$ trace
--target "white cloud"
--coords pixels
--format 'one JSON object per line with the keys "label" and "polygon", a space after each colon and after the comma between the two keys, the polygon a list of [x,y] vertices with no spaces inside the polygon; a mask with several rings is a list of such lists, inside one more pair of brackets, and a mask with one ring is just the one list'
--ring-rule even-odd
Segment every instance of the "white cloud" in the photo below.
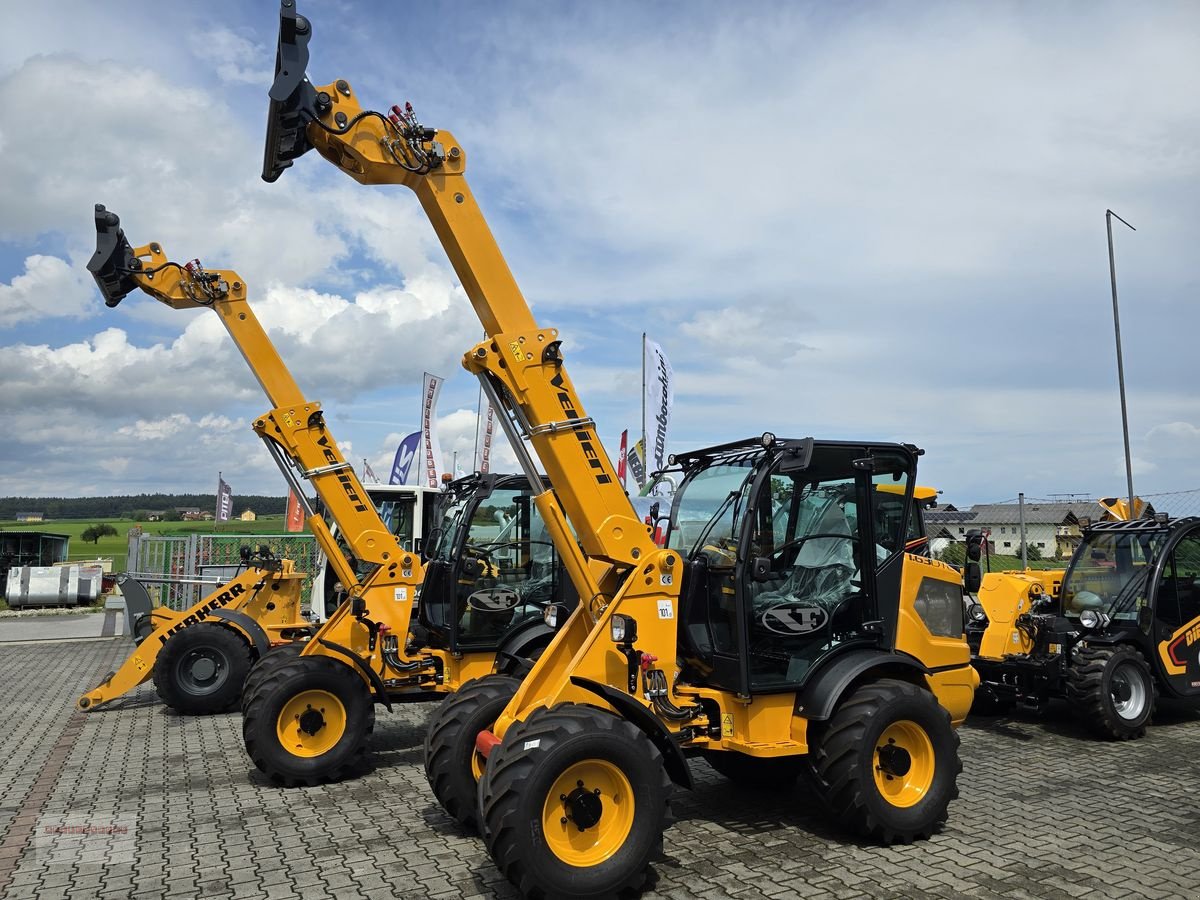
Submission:
{"label": "white cloud", "polygon": [[272,83],[274,53],[263,46],[225,28],[215,28],[192,35],[189,41],[194,53],[201,59],[210,63],[221,81],[227,84],[259,86]]}
{"label": "white cloud", "polygon": [[24,263],[25,271],[7,284],[0,284],[0,329],[51,317],[69,317],[82,318],[94,312],[97,302],[93,283],[80,269],[55,256],[33,255],[26,258]]}

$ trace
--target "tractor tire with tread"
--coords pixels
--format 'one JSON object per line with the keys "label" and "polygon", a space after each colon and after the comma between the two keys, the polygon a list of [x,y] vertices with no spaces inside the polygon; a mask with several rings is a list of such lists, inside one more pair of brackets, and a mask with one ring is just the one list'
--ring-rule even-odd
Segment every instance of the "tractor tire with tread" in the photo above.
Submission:
{"label": "tractor tire with tread", "polygon": [[296,658],[303,649],[306,643],[299,641],[273,648],[264,656],[257,660],[251,668],[244,682],[241,698],[241,712],[245,714],[251,696],[266,677],[277,666]]}
{"label": "tractor tire with tread", "polygon": [[1129,740],[1142,737],[1153,715],[1156,695],[1156,684],[1150,668],[1142,654],[1131,645],[1085,646],[1076,650],[1067,672],[1067,694],[1079,714],[1097,734],[1113,740]]}
{"label": "tractor tire with tread", "polygon": [[243,735],[247,753],[258,769],[276,783],[287,787],[308,786],[342,780],[362,770],[367,742],[374,729],[374,701],[366,684],[350,665],[325,656],[296,657],[274,668],[264,677],[248,703],[243,720]]}
{"label": "tractor tire with tread", "polygon": [[929,690],[901,680],[881,679],[858,686],[839,706],[820,734],[814,753],[815,771],[829,812],[845,826],[865,838],[887,845],[929,838],[947,818],[948,804],[958,796],[957,777],[963,768],[958,754],[959,738],[952,725],[950,716]]}
{"label": "tractor tire with tread", "polygon": [[[580,704],[569,703],[537,710],[509,728],[502,743],[492,751],[478,789],[485,843],[497,866],[525,897],[541,900],[568,896],[582,900],[608,900],[639,891],[646,881],[651,860],[661,852],[664,830],[669,826],[671,783],[660,752],[647,735],[632,723],[609,712]],[[577,845],[574,830],[594,792],[600,799],[592,809],[600,815],[596,823],[578,829],[581,834],[596,829]],[[576,799],[572,786],[580,781],[583,800]],[[580,804],[569,809],[564,799]],[[588,788],[587,780],[604,787]]]}
{"label": "tractor tire with tread", "polygon": [[476,764],[475,738],[480,731],[490,728],[521,685],[518,679],[504,675],[493,675],[468,681],[457,692],[443,700],[429,720],[424,747],[424,767],[431,789],[443,808],[464,827],[474,830],[479,829],[478,790],[478,776],[483,766]]}
{"label": "tractor tire with tread", "polygon": [[211,622],[202,622],[183,629],[170,637],[162,647],[154,664],[152,675],[157,693],[162,702],[179,713],[187,715],[203,715],[224,712],[237,706],[245,679],[252,665],[252,647],[241,634],[223,625]]}

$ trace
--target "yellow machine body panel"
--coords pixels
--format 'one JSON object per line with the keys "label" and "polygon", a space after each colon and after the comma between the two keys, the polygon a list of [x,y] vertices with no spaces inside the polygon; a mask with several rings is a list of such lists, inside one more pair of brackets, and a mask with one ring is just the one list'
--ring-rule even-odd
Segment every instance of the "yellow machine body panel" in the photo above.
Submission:
{"label": "yellow machine body panel", "polygon": [[1039,571],[988,573],[984,575],[977,598],[988,618],[988,625],[981,640],[979,657],[997,660],[1009,655],[1027,655],[1034,649],[1030,633],[1019,627],[1018,618],[1031,612],[1035,603],[1045,596],[1053,596],[1046,584],[1061,586],[1062,573],[1050,572],[1051,578],[1044,578]]}
{"label": "yellow machine body panel", "polygon": [[970,662],[970,651],[962,632],[947,633],[961,626],[961,614],[944,606],[946,600],[957,597],[961,607],[961,576],[958,570],[946,563],[919,555],[905,554],[895,644],[896,650],[919,661],[933,673],[925,676],[927,684],[942,706],[948,710],[955,725],[961,724],[969,711],[979,679]]}
{"label": "yellow machine body panel", "polygon": [[292,561],[283,559],[278,572],[252,567],[210,593],[187,610],[176,611],[163,606],[156,607],[149,613],[154,630],[140,643],[122,665],[96,688],[84,694],[77,702],[78,709],[87,710],[116,699],[150,679],[159,653],[168,640],[183,629],[201,622],[217,622],[238,632],[251,644],[254,639],[234,621],[219,618],[213,611],[224,610],[246,614],[265,630],[272,644],[290,641],[289,631],[307,630],[311,625],[300,613],[301,589],[305,574],[296,572]]}

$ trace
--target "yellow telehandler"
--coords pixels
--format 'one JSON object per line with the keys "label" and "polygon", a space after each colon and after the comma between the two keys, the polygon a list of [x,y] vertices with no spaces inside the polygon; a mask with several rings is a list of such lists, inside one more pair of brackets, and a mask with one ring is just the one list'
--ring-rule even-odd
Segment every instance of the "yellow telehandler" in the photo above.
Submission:
{"label": "yellow telehandler", "polygon": [[[457,696],[456,785],[477,777],[478,815],[489,851],[502,871],[525,895],[608,897],[639,886],[662,841],[671,784],[691,786],[687,756],[705,754],[734,773],[757,774],[812,764],[832,814],[858,834],[885,843],[926,837],[944,820],[960,768],[954,727],[966,717],[977,681],[963,635],[963,577],[953,567],[906,551],[906,533],[919,449],[899,443],[776,438],[771,433],[675,457],[686,476],[674,500],[670,543],[659,548],[634,511],[567,374],[560,335],[536,323],[465,181],[467,155],[453,134],[421,125],[408,104],[386,114],[362,107],[347,80],[316,87],[305,76],[312,25],[283,0],[263,174],[268,183],[311,148],[362,184],[400,184],[416,192],[488,335],[463,360],[495,407],[581,600],[505,706],[495,713],[500,689]],[[880,516],[880,484],[898,487],[906,498],[898,522]],[[312,659],[313,689],[330,689],[335,679]],[[530,447],[549,477],[552,489],[543,491]]]}
{"label": "yellow telehandler", "polygon": [[[96,206],[97,250],[90,267],[110,307],[137,288],[174,308],[210,308],[217,313],[275,407],[254,421],[254,428],[307,513],[307,522],[347,598],[307,639],[262,654],[241,687],[245,741],[256,766],[285,785],[340,779],[358,766],[374,723],[374,704],[433,699],[497,671],[512,685],[549,641],[553,628],[545,623],[542,608],[551,603],[572,606],[577,601],[530,496],[529,483],[521,476],[481,475],[458,481],[446,495],[443,519],[427,543],[435,545],[426,564],[387,527],[326,426],[320,404],[304,397],[250,307],[245,282],[234,271],[205,269],[197,259],[183,266],[168,260],[159,243],[131,247],[114,212]],[[231,619],[215,606],[183,621],[187,631],[221,629]],[[308,480],[338,527],[338,535],[310,508],[301,480]],[[419,630],[412,626],[418,588],[423,585]],[[231,620],[246,628],[250,616]]]}

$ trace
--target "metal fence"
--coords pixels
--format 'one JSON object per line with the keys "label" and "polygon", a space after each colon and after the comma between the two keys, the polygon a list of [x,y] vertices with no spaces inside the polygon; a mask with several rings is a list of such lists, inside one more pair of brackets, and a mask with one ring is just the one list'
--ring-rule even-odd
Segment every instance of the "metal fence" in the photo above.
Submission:
{"label": "metal fence", "polygon": [[132,575],[144,581],[151,595],[157,602],[176,610],[188,609],[217,586],[231,579],[241,564],[241,548],[245,546],[266,546],[278,557],[294,560],[297,571],[306,573],[301,596],[302,605],[308,605],[313,575],[319,560],[319,550],[314,537],[308,534],[254,535],[210,535],[198,534],[174,536],[148,535],[135,528],[130,531],[126,569]]}

